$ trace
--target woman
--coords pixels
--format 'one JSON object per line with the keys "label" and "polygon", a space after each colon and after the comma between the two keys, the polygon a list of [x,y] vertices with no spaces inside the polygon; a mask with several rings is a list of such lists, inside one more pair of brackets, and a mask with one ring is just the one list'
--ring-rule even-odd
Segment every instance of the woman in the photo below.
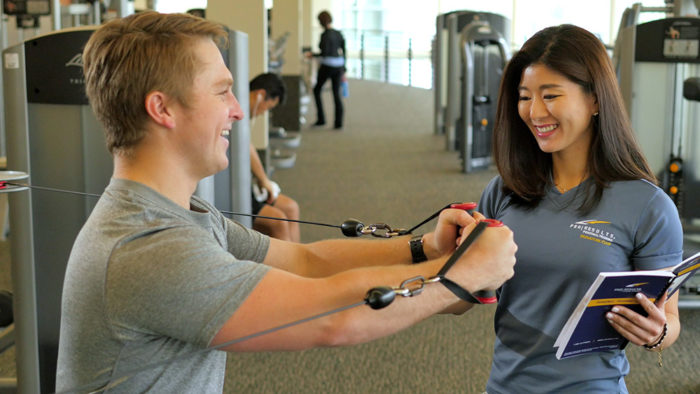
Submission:
{"label": "woman", "polygon": [[326,11],[322,11],[318,16],[318,21],[324,29],[319,45],[320,53],[313,56],[321,57],[320,66],[317,75],[317,81],[313,90],[317,111],[317,120],[313,126],[322,126],[326,124],[325,115],[321,98],[321,93],[323,86],[329,78],[331,79],[335,110],[334,129],[339,130],[343,128],[343,105],[340,92],[341,80],[345,73],[346,51],[344,38],[340,32],[331,27],[332,19],[331,15]]}
{"label": "woman", "polygon": [[[496,340],[491,373],[487,386],[487,393],[539,392],[627,392],[624,379],[630,368],[623,350],[601,352],[560,360],[556,359],[553,344],[569,315],[599,272],[658,269],[675,265],[682,259],[682,231],[677,210],[666,194],[655,185],[655,178],[635,141],[609,58],[602,43],[591,33],[570,24],[543,29],[527,41],[506,67],[500,90],[494,136],[494,157],[500,176],[492,180],[482,196],[480,208],[486,216],[501,220],[513,230],[518,249],[515,276],[501,288],[495,320]],[[612,326],[633,344],[659,351],[671,345],[680,333],[676,294],[668,301],[665,296],[653,304],[645,297],[637,298],[648,313],[647,318],[618,305],[606,316]],[[582,228],[598,237],[583,236]]]}

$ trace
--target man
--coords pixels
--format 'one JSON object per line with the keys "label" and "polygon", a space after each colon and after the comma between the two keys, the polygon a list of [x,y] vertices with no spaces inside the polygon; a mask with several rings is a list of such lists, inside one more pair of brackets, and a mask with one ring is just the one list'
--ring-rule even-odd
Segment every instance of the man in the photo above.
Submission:
{"label": "man", "polygon": [[[215,43],[223,36],[219,25],[188,15],[150,13],[137,14],[107,23],[94,33],[83,51],[87,94],[105,130],[108,147],[114,158],[114,176],[76,240],[68,264],[64,285],[57,379],[58,391],[89,385],[99,378],[113,378],[109,385],[110,392],[222,392],[226,354],[222,351],[193,352],[361,301],[370,287],[394,286],[411,277],[434,277],[454,250],[461,231],[465,237],[474,226],[474,219],[462,210],[445,210],[440,216],[435,232],[424,235],[418,246],[429,260],[411,265],[412,255],[406,236],[380,242],[368,240],[329,240],[306,245],[269,238],[223,217],[213,206],[193,196],[198,181],[227,167],[227,134],[233,122],[242,120],[241,108],[231,91],[233,81]],[[419,296],[399,299],[383,310],[356,307],[225,347],[227,351],[291,350],[361,343],[396,332],[439,312],[462,312],[470,307],[440,284],[429,284]],[[488,228],[447,273],[448,278],[470,292],[498,287],[513,274],[515,246],[508,228]],[[141,373],[123,375],[140,367]],[[166,362],[151,369],[145,366]]]}
{"label": "man", "polygon": [[[252,200],[252,214],[283,219],[299,220],[299,207],[296,201],[287,195],[280,193],[268,177],[264,167],[255,147],[250,143],[250,164],[252,172],[260,189],[267,190],[267,200],[262,202],[257,201],[254,196]],[[250,118],[253,119],[264,114],[284,101],[286,88],[283,81],[276,75],[272,73],[262,73],[250,81],[249,88]],[[299,223],[279,220],[260,218],[253,218],[253,228],[257,231],[275,238],[296,242],[300,241]]]}

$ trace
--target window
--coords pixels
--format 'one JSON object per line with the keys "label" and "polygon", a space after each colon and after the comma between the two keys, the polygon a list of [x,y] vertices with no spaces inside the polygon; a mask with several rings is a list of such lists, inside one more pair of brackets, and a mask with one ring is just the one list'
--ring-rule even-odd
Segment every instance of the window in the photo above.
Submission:
{"label": "window", "polygon": [[162,13],[180,13],[185,12],[190,9],[201,8],[206,9],[207,5],[207,0],[161,0],[156,2],[155,3],[155,10]]}

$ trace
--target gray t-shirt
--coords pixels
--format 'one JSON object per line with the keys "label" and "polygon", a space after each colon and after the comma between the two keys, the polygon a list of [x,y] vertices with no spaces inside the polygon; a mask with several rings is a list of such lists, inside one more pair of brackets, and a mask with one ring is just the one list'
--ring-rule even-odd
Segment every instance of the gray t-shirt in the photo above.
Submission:
{"label": "gray t-shirt", "polygon": [[518,247],[514,277],[505,283],[498,293],[499,299],[495,319],[496,338],[491,372],[487,387],[488,393],[627,393],[624,377],[630,370],[624,351],[607,351],[560,360],[556,360],[554,342],[569,316],[599,272],[657,269],[676,265],[682,259],[682,229],[676,207],[661,189],[645,181],[615,181],[604,192],[600,203],[585,218],[577,213],[585,184],[562,194],[553,186],[536,208],[529,210],[515,206],[503,191],[501,177],[495,177],[484,191],[478,209],[487,217],[501,220],[512,229]]}
{"label": "gray t-shirt", "polygon": [[[262,263],[269,246],[268,238],[222,216],[213,206],[193,196],[190,210],[184,209],[162,195],[140,183],[118,179],[112,179],[78,236],[69,258],[63,291],[57,379],[57,391],[68,390],[104,377],[116,377],[127,371],[208,347],[214,336],[266,273],[269,268]],[[220,393],[223,388],[226,352],[208,351],[159,367],[141,372],[114,386],[107,392],[175,392]]]}

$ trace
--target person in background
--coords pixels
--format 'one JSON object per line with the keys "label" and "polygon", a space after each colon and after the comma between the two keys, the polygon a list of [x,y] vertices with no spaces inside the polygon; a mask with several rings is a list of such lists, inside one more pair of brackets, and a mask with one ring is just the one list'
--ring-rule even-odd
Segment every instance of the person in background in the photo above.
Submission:
{"label": "person in background", "polygon": [[[624,377],[628,374],[629,366],[624,350],[598,352],[560,360],[556,359],[554,342],[567,319],[600,271],[656,270],[676,265],[682,259],[682,231],[677,209],[667,195],[655,184],[656,180],[636,142],[624,106],[610,59],[603,44],[590,32],[572,25],[545,28],[530,38],[512,58],[505,69],[499,95],[494,135],[494,159],[500,175],[491,181],[482,195],[479,208],[486,216],[501,220],[513,230],[518,249],[515,275],[497,292],[499,299],[495,317],[496,338],[491,372],[486,389],[489,394],[563,392],[627,393]],[[649,316],[642,316],[623,306],[615,306],[607,315],[610,325],[633,344],[660,352],[674,343],[680,332],[677,294],[668,300],[665,295],[654,302],[639,293],[637,299]]]}
{"label": "person in background", "polygon": [[[404,236],[385,240],[335,239],[303,244],[271,238],[226,218],[213,205],[193,195],[200,180],[223,170],[228,164],[228,135],[233,123],[243,120],[243,112],[231,89],[235,82],[218,49],[226,35],[221,25],[186,14],[144,12],[106,22],[92,34],[83,52],[86,93],[99,121],[103,124],[107,146],[115,164],[112,178],[77,237],[67,264],[63,288],[56,384],[58,392],[89,392],[222,393],[228,351],[275,351],[351,345],[391,335],[438,313],[462,313],[471,307],[440,283],[427,283],[422,292],[412,297],[398,297],[387,307],[376,310],[363,304],[368,290],[379,286],[395,287],[410,278],[435,276],[483,216],[456,209],[442,210],[434,231],[410,240]],[[445,278],[468,293],[496,288],[513,275],[515,245],[508,227],[487,228],[446,273]],[[305,318],[304,324],[270,330]]]}
{"label": "person in background", "polygon": [[[300,210],[297,202],[290,197],[279,192],[279,187],[269,179],[258,153],[251,142],[250,147],[250,167],[259,189],[267,191],[267,199],[259,202],[254,193],[252,199],[252,214],[283,219],[299,220]],[[286,89],[284,83],[278,75],[271,73],[264,73],[255,77],[250,83],[250,116],[251,120],[266,113],[284,102]],[[257,217],[253,221],[253,229],[275,238],[296,242],[300,242],[300,231],[298,223],[281,220],[269,219]]]}
{"label": "person in background", "polygon": [[318,21],[324,29],[319,44],[320,53],[314,54],[308,52],[307,56],[314,56],[320,58],[320,66],[317,73],[316,84],[313,90],[315,102],[317,110],[317,121],[312,125],[317,126],[322,126],[326,124],[326,120],[321,97],[321,93],[324,85],[329,78],[331,80],[335,111],[334,126],[334,130],[341,130],[343,126],[343,118],[344,110],[341,95],[341,81],[345,74],[346,54],[345,40],[341,32],[332,28],[332,18],[329,12],[323,11],[318,14]]}

